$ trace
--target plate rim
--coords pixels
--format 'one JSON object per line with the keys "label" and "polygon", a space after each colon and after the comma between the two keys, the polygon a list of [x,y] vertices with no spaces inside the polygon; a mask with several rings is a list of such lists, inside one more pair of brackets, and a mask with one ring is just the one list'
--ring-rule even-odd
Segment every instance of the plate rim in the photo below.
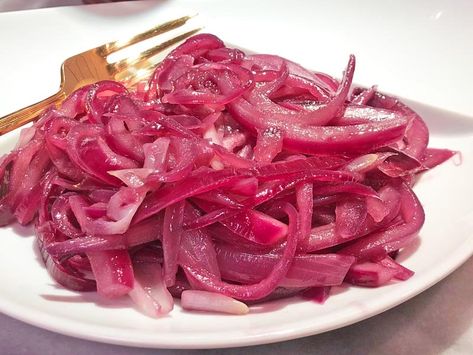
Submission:
{"label": "plate rim", "polygon": [[[0,312],[18,320],[43,329],[64,335],[80,339],[116,345],[144,348],[167,349],[213,349],[260,345],[285,341],[319,334],[351,325],[385,312],[413,298],[447,277],[467,261],[473,254],[473,235],[469,236],[444,260],[428,271],[420,275],[421,279],[413,279],[388,285],[388,287],[394,287],[395,291],[378,301],[374,300],[364,311],[362,315],[355,311],[341,321],[335,319],[321,325],[316,323],[311,325],[308,320],[298,321],[301,325],[296,328],[289,327],[268,333],[248,334],[243,337],[229,337],[233,332],[226,332],[227,336],[222,335],[206,337],[199,335],[195,337],[171,336],[165,332],[163,337],[157,332],[153,337],[147,336],[140,339],[123,336],[110,336],[110,330],[117,331],[109,327],[84,323],[59,316],[49,314],[0,298]],[[417,281],[412,288],[412,280]],[[401,297],[392,296],[402,293]],[[116,334],[122,335],[123,329]]]}

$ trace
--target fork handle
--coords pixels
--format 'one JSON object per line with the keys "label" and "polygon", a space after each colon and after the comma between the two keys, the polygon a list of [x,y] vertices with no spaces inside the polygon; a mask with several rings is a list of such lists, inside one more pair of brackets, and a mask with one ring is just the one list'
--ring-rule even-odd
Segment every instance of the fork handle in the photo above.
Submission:
{"label": "fork handle", "polygon": [[31,105],[19,110],[0,118],[0,135],[7,133],[17,128],[35,120],[44,109],[48,107],[52,104],[57,103],[63,100],[66,96],[64,92],[61,90],[55,94],[41,101]]}

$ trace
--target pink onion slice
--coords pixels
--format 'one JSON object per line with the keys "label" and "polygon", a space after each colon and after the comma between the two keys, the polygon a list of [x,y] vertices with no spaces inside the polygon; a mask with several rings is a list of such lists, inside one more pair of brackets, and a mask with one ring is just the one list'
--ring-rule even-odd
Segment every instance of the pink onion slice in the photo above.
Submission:
{"label": "pink onion slice", "polygon": [[233,193],[243,196],[253,196],[257,193],[258,187],[258,179],[255,177],[251,177],[246,179],[245,179],[238,182],[234,185],[229,188],[229,190]]}
{"label": "pink onion slice", "polygon": [[282,138],[282,133],[276,128],[270,127],[262,131],[259,131],[257,138],[257,142],[254,151],[254,156],[256,161],[262,163],[271,163],[277,154],[281,152],[283,143]]}
{"label": "pink onion slice", "polygon": [[134,277],[130,256],[127,250],[112,250],[110,251],[100,251],[88,252],[87,256],[90,262],[95,279],[97,283],[97,292],[102,296],[108,298],[116,298],[127,294],[133,289]]}
{"label": "pink onion slice", "polygon": [[328,298],[330,294],[331,288],[330,286],[324,286],[322,287],[313,287],[308,289],[303,292],[303,297],[311,300],[323,305]]}
{"label": "pink onion slice", "polygon": [[413,271],[401,265],[391,258],[391,257],[387,256],[387,257],[378,262],[379,263],[384,266],[391,269],[395,270],[394,278],[398,279],[399,280],[403,280],[403,281],[408,279],[414,275]]}
{"label": "pink onion slice", "polygon": [[237,175],[235,171],[231,170],[222,170],[218,171],[211,171],[194,175],[180,181],[177,186],[168,185],[159,191],[159,193],[153,193],[147,196],[140,208],[135,218],[136,223],[152,215],[157,213],[168,206],[172,204],[193,196],[219,188],[223,188],[232,185],[246,176]]}
{"label": "pink onion slice", "polygon": [[[329,122],[341,109],[349,90],[353,76],[355,65],[355,57],[351,55],[344,76],[338,90],[333,98],[326,104],[320,105],[317,110],[304,112],[293,112],[273,103],[263,96],[255,98],[250,98],[251,108],[244,103],[243,99],[230,104],[233,110],[238,111],[237,119],[243,121],[252,120],[255,126],[261,128],[265,126],[272,126],[281,128],[287,127],[287,123],[306,125],[317,125],[322,126]],[[241,105],[246,106],[246,111],[241,109]]]}
{"label": "pink onion slice", "polygon": [[166,287],[162,275],[162,270],[159,263],[135,263],[133,268],[135,277],[134,287],[127,293],[141,311],[145,314],[151,317],[160,317],[165,315],[172,311],[174,304],[173,298]]}
{"label": "pink onion slice", "polygon": [[374,233],[342,249],[340,252],[346,254],[355,256],[361,259],[365,259],[380,253],[386,253],[394,251],[389,249],[389,244],[395,242],[402,242],[404,238],[408,238],[416,234],[424,223],[425,217],[424,211],[418,199],[411,189],[406,184],[402,184],[399,188],[399,192],[401,197],[400,213],[403,219],[403,223],[399,225],[395,224],[384,231]]}
{"label": "pink onion slice", "polygon": [[[280,281],[279,286],[286,287],[302,287],[325,286],[340,285],[343,281],[348,270],[355,260],[355,258],[336,254],[306,254],[304,255],[296,255],[289,270],[283,280]],[[281,255],[273,253],[267,253],[248,250],[225,243],[219,243],[216,248],[219,265],[222,272],[222,278],[232,281],[244,283],[252,283],[260,281],[268,275],[276,264]]]}
{"label": "pink onion slice", "polygon": [[301,240],[308,240],[312,224],[313,204],[313,184],[308,183],[304,183],[296,186],[296,194],[297,206],[299,213],[299,226],[301,233]]}
{"label": "pink onion slice", "polygon": [[122,234],[126,232],[129,227],[135,213],[141,204],[146,194],[146,190],[142,189],[139,190],[128,187],[123,187],[111,197],[107,207],[106,217],[94,218],[86,214],[88,203],[82,196],[78,195],[69,196],[69,201],[72,211],[84,232],[94,235],[96,234],[101,235]]}
{"label": "pink onion slice", "polygon": [[[397,189],[391,186],[386,186],[380,190],[379,194],[381,199],[385,204],[389,212],[378,224],[374,223],[370,218],[366,218],[364,225],[360,228],[361,232],[351,238],[344,238],[335,232],[335,222],[329,222],[326,224],[312,228],[309,238],[305,243],[301,243],[300,248],[301,249],[308,252],[312,252],[324,249],[344,243],[350,240],[357,239],[375,230],[386,227],[390,223],[398,216],[400,207],[400,194]],[[360,242],[366,239],[364,237]]]}
{"label": "pink onion slice", "polygon": [[111,185],[118,186],[120,182],[106,172],[110,171],[133,168],[138,168],[137,162],[126,157],[120,155],[112,151],[103,137],[103,128],[98,125],[77,125],[71,129],[68,135],[68,154],[72,162],[78,167],[91,176]]}
{"label": "pink onion slice", "polygon": [[336,207],[335,213],[336,215],[335,232],[343,238],[350,238],[356,235],[360,230],[367,216],[367,211],[366,202],[361,199],[351,198],[339,202]]}
{"label": "pink onion slice", "polygon": [[47,252],[54,257],[62,257],[70,255],[85,253],[92,251],[98,251],[118,249],[127,249],[145,244],[154,241],[162,239],[162,218],[151,218],[132,226],[122,235],[81,236],[77,238],[53,242],[49,243],[46,247]]}
{"label": "pink onion slice", "polygon": [[[222,220],[219,222],[234,233],[246,239],[259,244],[274,244],[278,242],[287,235],[287,225],[272,217],[264,213],[253,210],[245,210],[236,214],[229,218]],[[212,205],[201,202],[197,202],[198,206],[208,213],[211,209]]]}
{"label": "pink onion slice", "polygon": [[346,281],[355,285],[367,287],[378,287],[384,285],[392,280],[392,279],[397,272],[391,268],[386,267],[378,263],[368,262],[364,262],[353,265],[348,272],[346,277]]}
{"label": "pink onion slice", "polygon": [[178,257],[181,238],[183,231],[184,210],[185,204],[183,200],[175,204],[168,207],[165,210],[163,226],[164,226],[163,233],[162,244],[164,256],[164,281],[167,287],[171,286],[175,283],[175,279],[178,267]]}
{"label": "pink onion slice", "polygon": [[53,279],[61,285],[69,289],[83,292],[96,290],[96,281],[85,278],[84,274],[75,268],[67,261],[61,263],[55,258],[49,254],[45,248],[55,239],[54,229],[50,223],[47,222],[36,227],[36,231],[38,238],[38,245],[42,258],[49,273]]}
{"label": "pink onion slice", "polygon": [[184,290],[181,295],[181,305],[184,309],[201,311],[225,313],[239,315],[247,314],[249,310],[248,306],[243,303],[232,298],[218,293],[198,290]]}
{"label": "pink onion slice", "polygon": [[[231,208],[241,209],[244,205],[234,198],[228,194],[226,194],[218,190],[213,190],[199,195],[195,198],[205,201],[210,202],[210,204],[215,204]],[[241,182],[237,183],[238,184]],[[232,190],[234,189],[229,189]]]}
{"label": "pink onion slice", "polygon": [[280,259],[267,277],[257,283],[249,285],[235,285],[224,282],[214,275],[205,270],[187,266],[184,269],[188,278],[194,282],[201,288],[205,290],[221,293],[228,296],[243,300],[248,300],[261,298],[266,296],[274,290],[279,282],[285,275],[289,268],[296,251],[298,237],[297,228],[297,213],[294,207],[285,204],[284,209],[290,219],[288,236],[286,246]]}

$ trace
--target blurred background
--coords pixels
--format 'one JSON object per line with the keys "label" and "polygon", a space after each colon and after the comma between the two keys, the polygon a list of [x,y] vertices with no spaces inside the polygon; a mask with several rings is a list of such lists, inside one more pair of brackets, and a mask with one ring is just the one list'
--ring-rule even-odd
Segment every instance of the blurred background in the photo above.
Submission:
{"label": "blurred background", "polygon": [[85,4],[108,3],[113,2],[117,2],[134,1],[132,0],[0,0],[0,12],[14,11],[31,9],[61,6],[81,5]]}

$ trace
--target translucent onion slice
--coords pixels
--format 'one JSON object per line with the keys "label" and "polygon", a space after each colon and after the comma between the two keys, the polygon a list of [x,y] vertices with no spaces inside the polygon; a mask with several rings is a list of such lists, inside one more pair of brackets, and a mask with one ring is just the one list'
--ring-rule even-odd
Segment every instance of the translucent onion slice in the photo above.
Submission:
{"label": "translucent onion slice", "polygon": [[217,293],[198,290],[184,290],[181,295],[181,305],[184,309],[201,311],[225,313],[237,315],[243,315],[248,313],[249,309],[247,305],[230,297]]}

